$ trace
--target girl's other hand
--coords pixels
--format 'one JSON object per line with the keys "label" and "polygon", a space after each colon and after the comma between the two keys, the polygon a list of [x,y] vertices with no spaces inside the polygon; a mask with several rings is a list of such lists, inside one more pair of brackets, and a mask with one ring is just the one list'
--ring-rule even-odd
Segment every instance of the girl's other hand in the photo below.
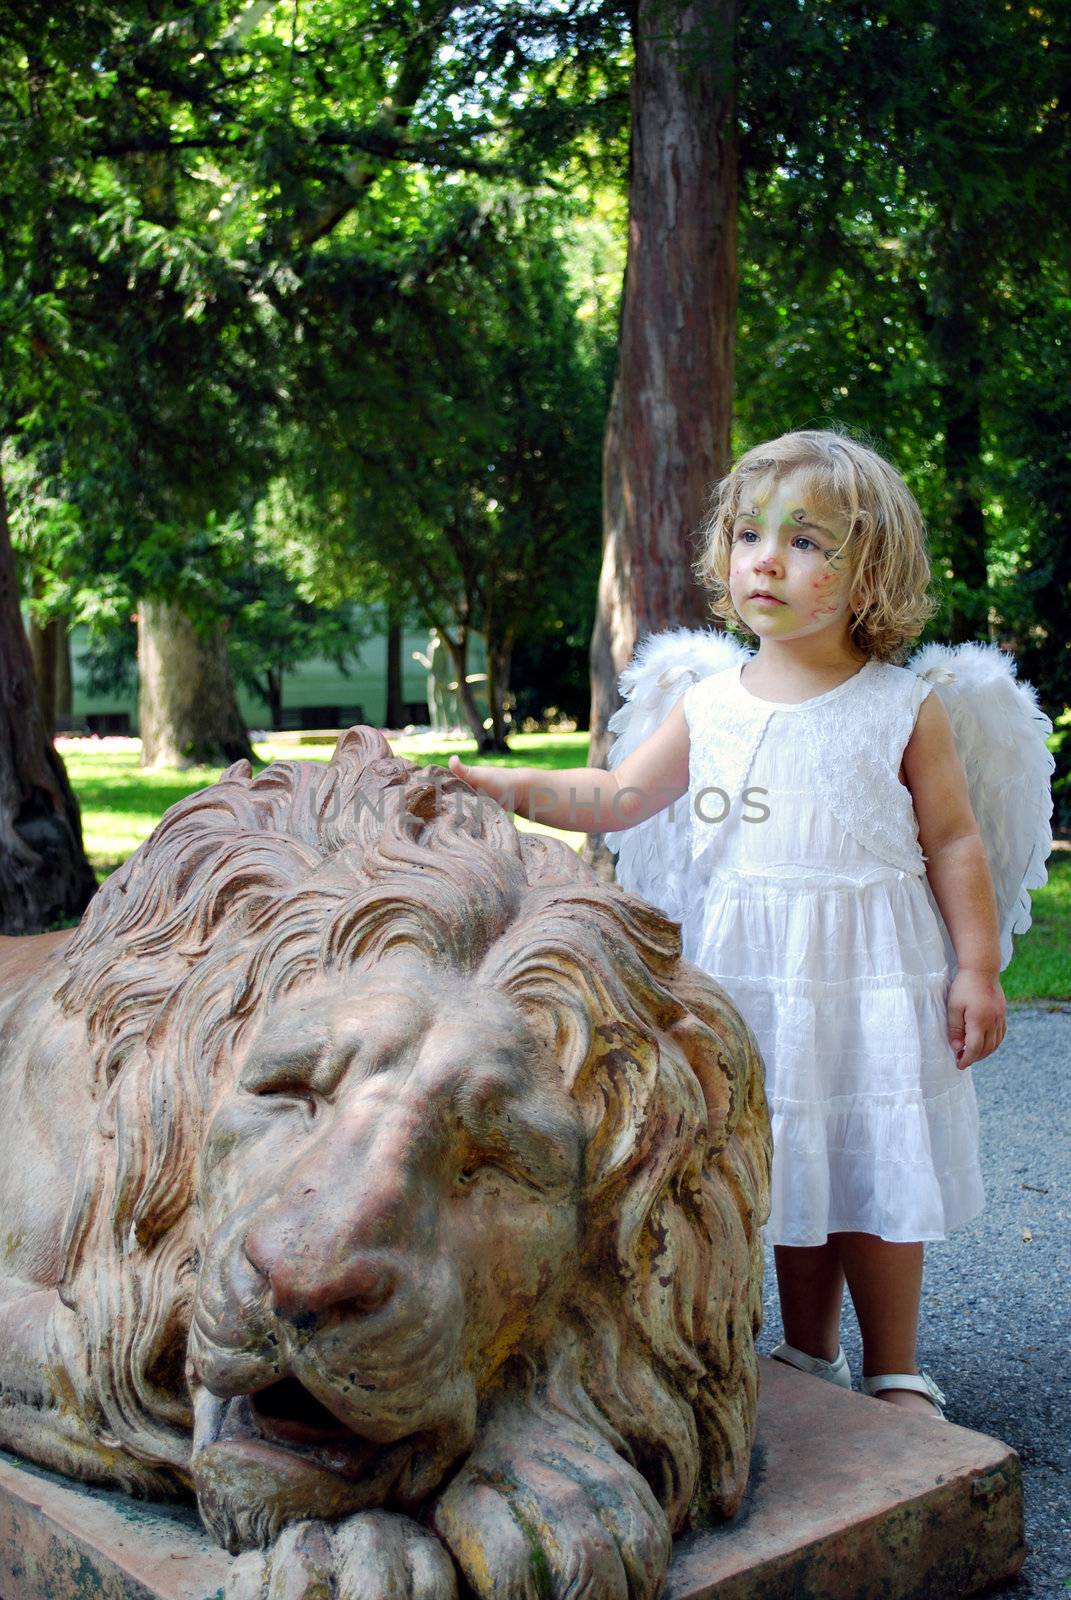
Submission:
{"label": "girl's other hand", "polygon": [[1006,1002],[998,977],[993,972],[959,968],[949,990],[948,1003],[949,1042],[955,1053],[957,1067],[962,1070],[992,1054],[1004,1039],[1006,1031]]}

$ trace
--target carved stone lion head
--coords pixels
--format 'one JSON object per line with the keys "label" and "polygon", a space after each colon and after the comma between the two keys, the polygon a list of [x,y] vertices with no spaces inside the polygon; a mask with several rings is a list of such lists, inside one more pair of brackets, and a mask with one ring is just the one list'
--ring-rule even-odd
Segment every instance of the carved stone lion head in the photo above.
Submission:
{"label": "carved stone lion head", "polygon": [[669,1536],[697,1514],[732,1512],[745,1485],[755,1408],[760,1273],[758,1230],[767,1202],[769,1144],[759,1062],[749,1033],[719,989],[680,959],[678,928],[649,906],[603,883],[561,842],[518,833],[507,816],[444,773],[392,758],[382,736],[362,728],[344,735],[330,764],[276,763],[254,779],[244,763],[170,810],[148,842],[105,884],[69,948],[60,1005],[85,1018],[98,1082],[99,1120],[86,1149],[64,1241],[63,1301],[77,1312],[85,1346],[69,1382],[118,1449],[194,1488],[209,1528],[232,1550],[268,1545],[288,1525],[388,1508],[432,1528],[480,1595],[496,1562],[541,1557],[550,1572],[568,1569],[571,1543],[605,1536],[642,1594],[665,1574]]}

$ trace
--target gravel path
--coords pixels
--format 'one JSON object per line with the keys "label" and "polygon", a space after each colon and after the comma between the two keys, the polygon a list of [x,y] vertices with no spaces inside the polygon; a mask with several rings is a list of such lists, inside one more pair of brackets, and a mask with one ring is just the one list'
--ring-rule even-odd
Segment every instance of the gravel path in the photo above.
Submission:
{"label": "gravel path", "polygon": [[[1021,1578],[997,1592],[1014,1600],[1067,1600],[1071,1593],[1071,1415],[1068,1378],[1071,1363],[1071,1006],[1010,1006],[1008,1034],[998,1052],[974,1068],[980,1108],[987,1205],[980,1217],[928,1251],[920,1331],[920,1361],[948,1396],[951,1420],[1009,1442],[1020,1454],[1024,1470],[1028,1556]],[[765,1325],[759,1348],[768,1352],[781,1338],[771,1255],[768,1251]],[[853,1314],[847,1309],[842,1339],[854,1372],[861,1371],[861,1346]]]}

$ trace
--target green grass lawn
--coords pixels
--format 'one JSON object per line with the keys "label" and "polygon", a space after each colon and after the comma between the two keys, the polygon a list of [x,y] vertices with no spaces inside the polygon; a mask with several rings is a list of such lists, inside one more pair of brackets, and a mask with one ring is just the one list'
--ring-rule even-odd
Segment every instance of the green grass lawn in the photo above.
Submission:
{"label": "green grass lawn", "polygon": [[1042,999],[1071,1000],[1071,850],[1053,852],[1048,864],[1048,884],[1032,894],[1032,926],[1026,934],[1015,941],[1015,956],[1001,978],[1008,1000],[1022,1001]]}
{"label": "green grass lawn", "polygon": [[[71,741],[61,750],[80,802],[87,850],[99,877],[107,876],[150,832],[164,811],[183,796],[216,780],[219,768],[196,768],[185,771],[142,772],[136,746],[100,748],[87,741]],[[1049,883],[1033,895],[1033,927],[1016,943],[1016,953],[1002,980],[1009,1000],[1071,1000],[1071,851],[1060,851],[1049,859]],[[482,758],[499,767],[533,766],[557,770],[581,764],[586,760],[587,734],[514,735],[510,756]],[[446,765],[449,755],[457,752],[465,762],[475,759],[475,746],[469,741],[445,742],[427,735],[394,742],[395,752],[420,764]],[[256,747],[262,759],[329,760],[332,743],[303,745],[283,736]],[[556,835],[578,849],[583,835],[560,832]],[[519,826],[534,831],[555,832],[521,820]]]}
{"label": "green grass lawn", "polygon": [[[179,799],[217,780],[220,768],[200,766],[184,770],[141,771],[138,752],[135,742],[110,741],[105,748],[89,740],[64,742],[60,749],[80,803],[87,853],[100,878],[114,870],[151,831],[165,810]],[[586,733],[550,735],[515,735],[510,756],[486,758],[495,766],[565,768],[585,762],[588,739]],[[421,765],[446,765],[451,754],[456,753],[465,761],[476,760],[473,741],[446,742],[426,736],[394,741],[394,752]],[[334,741],[306,744],[282,736],[257,745],[256,752],[265,762],[277,759],[329,761]],[[578,849],[583,837],[578,833],[560,832],[556,835]],[[531,831],[558,832],[522,819],[518,825]]]}

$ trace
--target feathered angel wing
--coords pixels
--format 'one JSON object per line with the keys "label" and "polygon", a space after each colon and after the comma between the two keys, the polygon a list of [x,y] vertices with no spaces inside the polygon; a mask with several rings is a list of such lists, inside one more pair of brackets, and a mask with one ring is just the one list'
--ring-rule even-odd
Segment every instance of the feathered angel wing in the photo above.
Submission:
{"label": "feathered angel wing", "polygon": [[[630,666],[621,674],[620,689],[625,702],[609,721],[609,731],[617,735],[609,756],[609,768],[615,768],[658,728],[691,684],[749,657],[752,652],[728,635],[714,630],[688,630],[683,628],[652,635],[642,641]],[[623,888],[654,903],[676,920],[683,920],[696,886],[690,856],[688,801],[686,797],[634,828],[605,835],[608,847],[618,855],[616,879]]]}
{"label": "feathered angel wing", "polygon": [[[932,643],[919,650],[906,665],[933,685],[949,715],[957,748],[968,779],[971,802],[991,869],[996,893],[1002,969],[1012,960],[1012,934],[1026,932],[1031,922],[1030,892],[1047,882],[1046,860],[1052,848],[1051,819],[1052,811],[1051,778],[1055,760],[1045,744],[1053,725],[1040,708],[1032,685],[1017,680],[1014,658],[994,645],[971,642],[952,647]],[[955,958],[946,934],[952,968]]]}

